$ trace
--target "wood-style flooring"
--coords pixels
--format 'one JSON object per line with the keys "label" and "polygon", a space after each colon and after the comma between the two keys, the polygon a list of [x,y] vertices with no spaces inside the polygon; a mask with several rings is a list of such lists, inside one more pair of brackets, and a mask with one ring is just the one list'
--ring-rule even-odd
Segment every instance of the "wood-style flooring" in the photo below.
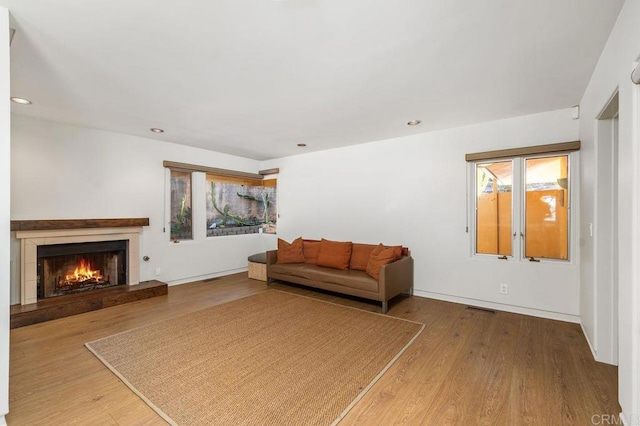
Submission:
{"label": "wood-style flooring", "polygon": [[[618,415],[620,408],[617,402],[617,368],[594,361],[579,325],[502,312],[490,313],[467,309],[462,305],[416,297],[400,296],[390,303],[389,315],[426,323],[426,329],[342,421],[341,425],[397,424],[414,425],[513,425],[528,424],[551,425],[590,425],[594,416],[603,414]],[[177,316],[268,289],[265,283],[248,279],[245,273],[171,287],[167,295],[12,330],[10,349],[10,411],[6,418],[9,425],[161,425],[165,422],[158,416],[84,347],[84,343],[146,324]],[[375,312],[380,312],[379,304],[298,287],[275,283],[271,287]]]}

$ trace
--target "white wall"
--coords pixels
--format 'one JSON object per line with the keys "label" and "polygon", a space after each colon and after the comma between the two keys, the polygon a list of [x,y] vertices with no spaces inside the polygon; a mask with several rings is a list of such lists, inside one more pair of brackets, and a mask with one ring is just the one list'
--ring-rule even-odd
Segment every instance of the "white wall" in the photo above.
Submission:
{"label": "white wall", "polygon": [[[12,119],[11,164],[12,168],[11,195],[11,220],[95,218],[150,217],[150,226],[144,228],[141,238],[141,257],[147,255],[152,259],[148,262],[140,261],[141,280],[157,279],[172,284],[239,271],[247,268],[247,256],[261,250],[262,242],[259,234],[205,238],[174,244],[169,242],[169,229],[163,234],[165,218],[165,185],[166,177],[162,162],[166,160],[257,173],[261,164],[257,161],[160,141],[50,122],[13,114]],[[205,203],[196,203],[198,193],[194,193],[194,211],[195,216],[204,218]],[[17,263],[20,245],[14,240],[12,247],[12,257]],[[160,275],[156,276],[156,268],[160,268]],[[14,304],[19,300],[12,294]]]}
{"label": "white wall", "polygon": [[9,357],[9,314],[10,296],[9,292],[10,272],[10,162],[10,110],[9,99],[10,95],[9,34],[9,16],[8,9],[0,6],[0,424],[5,424],[4,415],[8,413]]}
{"label": "white wall", "polygon": [[[630,81],[632,62],[637,61],[640,50],[640,0],[627,0],[602,54],[581,102],[580,137],[583,143],[582,222],[583,236],[589,223],[594,223],[594,239],[584,238],[581,250],[583,257],[581,275],[582,286],[581,313],[583,325],[591,345],[599,358],[606,362],[615,349],[611,346],[619,343],[619,401],[628,419],[640,420],[640,354],[638,350],[640,335],[637,313],[640,308],[638,301],[638,275],[636,270],[639,257],[637,231],[639,223],[637,207],[640,184],[638,177],[638,139],[633,134],[634,113],[633,104],[634,91],[639,91]],[[610,186],[611,171],[607,166],[610,162],[599,160],[611,149],[598,133],[596,118],[616,90],[619,90],[619,163],[618,244],[619,254],[618,277],[618,303],[610,304],[610,295],[616,292],[611,280],[604,279],[597,269],[599,264],[606,266],[607,259],[594,258],[594,254],[606,252],[599,241],[607,242],[606,238],[598,239],[599,234],[607,232],[606,216],[599,216],[600,205],[599,188]],[[619,321],[619,339],[611,339],[616,327],[615,321]]]}
{"label": "white wall", "polygon": [[[572,109],[566,109],[471,126],[273,160],[263,163],[263,168],[279,167],[278,190],[279,236],[289,240],[301,236],[309,238],[324,238],[369,243],[402,244],[409,247],[415,260],[415,294],[578,322],[579,312],[579,269],[576,255],[573,263],[537,264],[522,262],[472,258],[469,234],[465,232],[467,218],[465,153],[578,140],[578,120],[572,120]],[[508,283],[510,287],[508,296],[499,293],[499,283]]]}

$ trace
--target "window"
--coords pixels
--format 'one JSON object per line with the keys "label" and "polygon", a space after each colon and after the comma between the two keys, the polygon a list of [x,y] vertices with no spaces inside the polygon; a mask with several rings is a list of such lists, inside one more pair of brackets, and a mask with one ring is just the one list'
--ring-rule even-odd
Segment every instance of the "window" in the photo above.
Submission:
{"label": "window", "polygon": [[500,161],[498,162],[476,164],[476,183],[477,188],[476,211],[476,253],[487,254],[512,255],[512,184],[513,168],[512,161]]}
{"label": "window", "polygon": [[525,172],[525,186],[526,196],[524,202],[525,229],[524,237],[525,258],[544,258],[568,260],[568,226],[569,222],[568,207],[568,155],[549,157],[524,159]]}
{"label": "window", "polygon": [[569,260],[570,188],[569,170],[570,154],[530,155],[473,162],[475,190],[473,215],[474,231],[474,253],[481,255],[496,255],[503,259],[510,257],[528,258],[533,261],[541,259]]}
{"label": "window", "polygon": [[165,173],[165,203],[165,214],[166,222],[170,227],[170,240],[175,243],[187,240],[202,241],[209,237],[258,233],[276,234],[277,210],[277,177],[280,169],[274,168],[253,173],[170,161],[164,161]]}
{"label": "window", "polygon": [[170,235],[172,241],[185,240],[190,240],[193,238],[192,219],[192,209],[191,172],[171,170],[170,182],[171,188],[170,194],[171,198],[170,203],[171,218],[170,225]]}
{"label": "window", "polygon": [[277,220],[276,201],[276,179],[263,180],[236,178],[211,174],[206,174],[206,203],[207,207],[206,218],[207,236],[231,235],[262,232],[269,233],[275,233]]}

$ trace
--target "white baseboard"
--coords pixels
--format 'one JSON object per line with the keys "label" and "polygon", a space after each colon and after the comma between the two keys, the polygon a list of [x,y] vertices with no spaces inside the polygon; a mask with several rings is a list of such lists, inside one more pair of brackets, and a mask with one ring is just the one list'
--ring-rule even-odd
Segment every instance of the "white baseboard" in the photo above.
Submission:
{"label": "white baseboard", "polygon": [[590,341],[582,323],[580,321],[580,326],[581,328],[586,341],[587,341],[589,347],[594,358],[594,360],[599,361],[598,359],[597,352],[593,347],[591,341]]}
{"label": "white baseboard", "polygon": [[423,297],[456,303],[503,311],[543,318],[575,323],[580,323],[580,316],[548,311],[535,309],[480,300],[437,293],[414,289],[414,294]]}
{"label": "white baseboard", "polygon": [[219,272],[211,274],[208,274],[197,276],[176,280],[167,281],[165,282],[170,286],[178,285],[196,281],[203,280],[220,277],[237,273],[249,271],[247,267],[241,268]]}

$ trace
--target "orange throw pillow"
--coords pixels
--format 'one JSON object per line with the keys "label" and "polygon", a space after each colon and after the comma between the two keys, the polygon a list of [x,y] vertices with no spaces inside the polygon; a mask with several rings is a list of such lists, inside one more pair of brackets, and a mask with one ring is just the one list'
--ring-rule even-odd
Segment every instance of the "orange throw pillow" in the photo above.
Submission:
{"label": "orange throw pillow", "polygon": [[317,261],[317,265],[338,269],[348,269],[352,250],[352,242],[340,242],[322,239],[321,240]]}
{"label": "orange throw pillow", "polygon": [[386,248],[381,244],[373,250],[369,261],[366,269],[366,273],[372,277],[378,280],[380,272],[380,268],[384,265],[394,262],[396,259],[395,254],[393,248]]}
{"label": "orange throw pillow", "polygon": [[354,243],[352,249],[349,269],[354,270],[366,271],[367,266],[372,252],[377,246],[375,245]]}
{"label": "orange throw pillow", "polygon": [[320,246],[320,241],[315,241],[303,240],[304,263],[312,264],[316,264],[319,252]]}
{"label": "orange throw pillow", "polygon": [[400,259],[402,256],[403,250],[402,246],[385,246],[385,248],[390,248],[394,250],[394,255],[396,256],[396,260]]}
{"label": "orange throw pillow", "polygon": [[302,238],[295,239],[292,243],[288,243],[280,238],[278,240],[278,246],[277,263],[303,263],[305,259],[303,252],[303,242]]}

